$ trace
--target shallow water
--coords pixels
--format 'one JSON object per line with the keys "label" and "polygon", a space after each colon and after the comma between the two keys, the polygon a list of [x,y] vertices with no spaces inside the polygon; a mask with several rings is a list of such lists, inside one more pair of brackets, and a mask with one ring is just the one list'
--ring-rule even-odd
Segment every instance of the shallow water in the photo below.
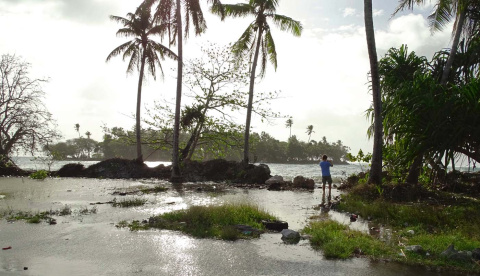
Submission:
{"label": "shallow water", "polygon": [[[0,275],[198,275],[453,275],[449,273],[440,274],[420,268],[414,268],[390,263],[374,262],[356,258],[344,261],[325,260],[320,251],[314,251],[305,240],[296,245],[287,245],[282,242],[278,233],[263,234],[259,239],[233,242],[205,239],[195,239],[178,232],[157,230],[133,232],[113,226],[121,220],[143,220],[153,215],[194,205],[220,204],[224,202],[252,202],[289,223],[290,229],[299,230],[305,226],[310,216],[320,214],[320,210],[315,210],[322,198],[321,189],[317,189],[313,192],[306,192],[229,189],[216,193],[174,189],[166,182],[150,180],[110,180],[58,178],[39,181],[26,178],[0,178],[0,194],[5,195],[0,201],[0,212],[17,211],[27,211],[36,212],[61,209],[67,204],[73,212],[70,216],[56,216],[58,225],[31,224],[21,221],[11,223],[0,219],[0,247],[12,246],[12,250],[0,250]],[[170,189],[164,193],[140,196],[149,201],[145,206],[132,208],[113,207],[108,204],[96,205],[97,214],[81,215],[78,210],[94,207],[89,203],[109,201],[120,196],[111,195],[115,191],[125,191],[134,186],[152,187],[157,184],[166,185]],[[350,223],[347,216],[330,211],[329,215],[365,232],[369,225],[360,222]]]}

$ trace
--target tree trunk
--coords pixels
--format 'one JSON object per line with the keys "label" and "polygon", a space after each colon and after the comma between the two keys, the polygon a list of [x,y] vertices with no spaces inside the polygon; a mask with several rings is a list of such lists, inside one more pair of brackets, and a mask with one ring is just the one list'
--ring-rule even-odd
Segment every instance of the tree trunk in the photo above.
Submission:
{"label": "tree trunk", "polygon": [[405,181],[406,183],[417,184],[418,184],[418,180],[420,175],[420,169],[423,159],[423,154],[418,154],[411,166],[410,165],[409,171],[407,177]]}
{"label": "tree trunk", "polygon": [[370,64],[371,74],[372,90],[374,113],[374,141],[372,157],[372,165],[368,182],[380,185],[382,180],[382,155],[383,133],[381,109],[382,108],[379,76],[378,69],[378,62],[376,50],[372,12],[372,0],[364,0],[364,11],[365,27]]}
{"label": "tree trunk", "polygon": [[177,80],[176,102],[175,115],[173,141],[172,166],[171,182],[181,182],[181,175],[179,163],[179,139],[180,116],[182,89],[183,60],[183,38],[182,31],[181,8],[181,0],[176,0],[177,25],[178,49],[178,57]]}
{"label": "tree trunk", "polygon": [[142,54],[142,56],[140,72],[138,86],[137,98],[136,115],[136,139],[137,157],[137,161],[139,162],[143,162],[143,157],[141,145],[141,128],[140,121],[141,114],[140,116],[141,108],[141,94],[143,81],[144,73],[145,61],[146,57],[145,52],[145,48]]}
{"label": "tree trunk", "polygon": [[462,30],[465,20],[467,9],[466,7],[463,8],[459,6],[458,8],[462,8],[459,18],[457,22],[456,27],[454,38],[448,59],[443,71],[441,81],[441,85],[445,85],[448,81],[448,77],[450,73],[453,62],[455,58],[459,42]]}
{"label": "tree trunk", "polygon": [[260,26],[258,31],[258,35],[256,48],[253,63],[252,65],[250,78],[249,95],[247,109],[246,124],[245,128],[244,143],[244,157],[242,162],[245,166],[249,164],[249,142],[250,130],[251,120],[252,108],[254,88],[255,77],[256,67],[258,62],[258,58],[261,41],[263,30],[262,26]]}

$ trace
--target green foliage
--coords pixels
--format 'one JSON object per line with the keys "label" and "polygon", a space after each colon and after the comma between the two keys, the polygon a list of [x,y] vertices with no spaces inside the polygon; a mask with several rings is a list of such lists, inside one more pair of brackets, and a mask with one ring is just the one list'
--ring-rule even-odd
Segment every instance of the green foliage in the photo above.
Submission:
{"label": "green foliage", "polygon": [[199,238],[215,237],[229,240],[233,240],[242,237],[248,237],[248,234],[240,233],[235,234],[232,228],[235,225],[248,225],[257,229],[264,229],[264,225],[262,224],[262,220],[276,220],[276,218],[266,212],[261,210],[256,206],[245,204],[228,204],[220,206],[193,206],[185,210],[181,210],[167,213],[151,218],[154,222],[151,226],[156,228],[165,229],[178,230]]}
{"label": "green foliage", "polygon": [[39,180],[43,180],[48,177],[48,172],[45,170],[40,170],[35,172],[34,172],[29,175],[30,178]]}
{"label": "green foliage", "polygon": [[308,224],[303,230],[303,232],[312,236],[311,243],[313,246],[321,248],[326,258],[336,258],[345,259],[351,257],[356,252],[357,252],[371,256],[375,258],[382,258],[388,255],[391,255],[393,250],[384,243],[366,234],[361,233],[361,232],[348,229],[348,227],[337,222],[329,220],[325,220],[323,221],[315,221]]}
{"label": "green foliage", "polygon": [[361,162],[368,163],[371,161],[372,155],[371,153],[367,153],[366,156],[363,152],[361,148],[355,157],[351,153],[347,153],[345,157],[348,161],[354,162],[358,162],[363,173],[363,167],[361,163]]}
{"label": "green foliage", "polygon": [[[449,81],[445,86],[439,83],[448,54],[443,51],[437,53],[430,62],[424,57],[419,57],[413,52],[408,53],[408,48],[404,45],[398,49],[392,48],[387,53],[379,62],[379,67],[382,83],[382,111],[385,147],[384,148],[385,167],[392,172],[392,175],[402,181],[417,156],[423,157],[423,165],[435,163],[445,167],[450,163],[454,162],[456,156],[463,154],[480,163],[479,149],[480,145],[480,132],[477,126],[480,119],[480,80],[478,76],[478,59],[473,58],[479,47],[474,43],[462,43],[465,47],[458,53],[457,62],[453,64]],[[369,108],[368,113],[373,120],[373,108]],[[373,129],[373,122],[368,132],[371,136]],[[423,181],[428,180],[424,173]],[[442,157],[445,161],[441,165]]]}

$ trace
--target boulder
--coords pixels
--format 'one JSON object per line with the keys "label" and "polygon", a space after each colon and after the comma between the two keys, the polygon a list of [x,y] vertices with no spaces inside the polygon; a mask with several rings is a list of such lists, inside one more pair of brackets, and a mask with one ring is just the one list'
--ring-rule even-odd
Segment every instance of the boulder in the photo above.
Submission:
{"label": "boulder", "polygon": [[480,248],[477,248],[473,250],[472,253],[472,257],[475,261],[479,261],[480,259]]}
{"label": "boulder", "polygon": [[266,229],[279,232],[285,229],[288,229],[288,223],[284,221],[268,220],[262,220],[262,224],[264,225]]}
{"label": "boulder", "polygon": [[276,175],[269,178],[269,179],[265,181],[265,184],[269,185],[273,184],[278,183],[282,184],[285,183],[285,182],[282,176]]}
{"label": "boulder", "polygon": [[296,176],[293,181],[293,187],[296,188],[300,188],[312,190],[314,189],[314,184],[315,184],[313,179],[309,179],[302,176]]}
{"label": "boulder", "polygon": [[293,230],[289,229],[283,229],[281,232],[282,236],[282,240],[299,240],[300,238],[300,234],[297,232]]}
{"label": "boulder", "polygon": [[409,245],[411,246],[407,246],[406,245],[405,250],[408,251],[414,252],[419,254],[423,254],[425,251],[421,245]]}
{"label": "boulder", "polygon": [[449,247],[439,255],[446,257],[447,259],[459,261],[468,262],[472,260],[473,256],[473,252],[469,251],[459,251],[455,250],[454,246],[453,244],[449,245]]}
{"label": "boulder", "polygon": [[63,177],[77,177],[81,176],[84,170],[85,169],[83,164],[77,163],[71,163],[63,166],[56,172],[56,176]]}

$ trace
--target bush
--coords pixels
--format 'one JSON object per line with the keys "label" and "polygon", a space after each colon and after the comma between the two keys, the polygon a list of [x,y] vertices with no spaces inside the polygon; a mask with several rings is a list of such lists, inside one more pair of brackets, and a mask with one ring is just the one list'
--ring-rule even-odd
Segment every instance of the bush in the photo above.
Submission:
{"label": "bush", "polygon": [[41,170],[31,173],[29,177],[33,179],[42,180],[43,180],[48,177],[48,172],[44,170]]}

